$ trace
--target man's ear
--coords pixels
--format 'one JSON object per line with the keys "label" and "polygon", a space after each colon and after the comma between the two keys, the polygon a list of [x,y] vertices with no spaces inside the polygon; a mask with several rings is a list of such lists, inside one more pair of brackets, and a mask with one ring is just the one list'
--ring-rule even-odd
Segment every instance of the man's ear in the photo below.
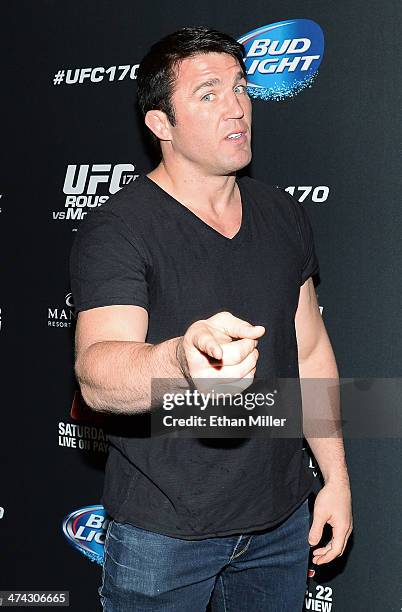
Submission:
{"label": "man's ear", "polygon": [[171,140],[171,125],[166,114],[162,111],[158,110],[151,110],[146,113],[145,118],[145,124],[153,133],[159,140],[166,141]]}

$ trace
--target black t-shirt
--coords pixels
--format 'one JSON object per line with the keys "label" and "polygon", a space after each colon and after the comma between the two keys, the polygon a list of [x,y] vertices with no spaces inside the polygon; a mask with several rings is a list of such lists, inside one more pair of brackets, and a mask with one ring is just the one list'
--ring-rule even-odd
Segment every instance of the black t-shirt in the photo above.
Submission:
{"label": "black t-shirt", "polygon": [[[79,228],[71,253],[71,286],[76,312],[114,304],[140,305],[149,312],[149,326],[146,341],[153,344],[182,335],[192,322],[226,311],[253,324],[265,325],[266,332],[258,343],[259,355],[256,378],[299,378],[294,320],[300,287],[318,268],[310,222],[303,207],[286,192],[246,177],[237,179],[242,199],[242,222],[239,232],[231,239],[224,237],[144,175],[109,199],[101,208],[91,211]],[[172,436],[149,437],[146,433],[149,413],[121,418],[124,424],[111,435],[102,502],[110,515],[119,522],[128,522],[145,529],[184,539],[197,539],[256,531],[273,526],[287,517],[311,493],[312,479],[303,450],[303,438],[182,439]]]}

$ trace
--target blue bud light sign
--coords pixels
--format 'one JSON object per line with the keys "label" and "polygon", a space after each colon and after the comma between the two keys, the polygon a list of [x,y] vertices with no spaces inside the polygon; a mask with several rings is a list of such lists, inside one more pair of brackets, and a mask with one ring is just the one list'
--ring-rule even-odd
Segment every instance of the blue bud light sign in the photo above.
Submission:
{"label": "blue bud light sign", "polygon": [[251,31],[237,40],[244,45],[246,51],[245,62],[249,94],[255,98],[278,101],[288,97],[293,97],[301,91],[312,84],[322,60],[324,51],[324,37],[323,32],[319,25],[312,20],[304,19],[293,19],[270,24]]}
{"label": "blue bud light sign", "polygon": [[106,532],[110,519],[101,505],[93,505],[75,510],[66,517],[63,522],[63,531],[69,543],[92,561],[101,564],[103,563],[104,551],[104,544]]}

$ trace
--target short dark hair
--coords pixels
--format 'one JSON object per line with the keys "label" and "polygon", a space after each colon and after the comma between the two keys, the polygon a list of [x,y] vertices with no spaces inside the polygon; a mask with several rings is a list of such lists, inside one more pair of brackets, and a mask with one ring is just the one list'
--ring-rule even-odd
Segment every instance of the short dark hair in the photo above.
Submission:
{"label": "short dark hair", "polygon": [[[171,125],[175,125],[176,120],[172,100],[172,96],[179,66],[184,59],[200,54],[213,53],[227,53],[237,60],[245,76],[246,71],[243,59],[245,52],[243,45],[229,35],[207,27],[186,27],[164,37],[153,45],[143,59],[137,72],[137,99],[140,110],[144,117],[149,110],[160,110],[166,113]],[[159,141],[152,133],[153,141],[159,145]]]}

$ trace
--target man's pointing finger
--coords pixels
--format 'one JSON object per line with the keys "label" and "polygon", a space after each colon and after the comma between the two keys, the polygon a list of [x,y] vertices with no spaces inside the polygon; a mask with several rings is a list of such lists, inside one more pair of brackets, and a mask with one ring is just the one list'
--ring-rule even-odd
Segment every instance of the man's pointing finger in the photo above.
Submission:
{"label": "man's pointing finger", "polygon": [[255,325],[255,326],[245,322],[239,322],[235,321],[232,326],[225,327],[225,333],[229,334],[233,338],[243,338],[256,339],[262,336],[265,332],[265,328],[260,325]]}

